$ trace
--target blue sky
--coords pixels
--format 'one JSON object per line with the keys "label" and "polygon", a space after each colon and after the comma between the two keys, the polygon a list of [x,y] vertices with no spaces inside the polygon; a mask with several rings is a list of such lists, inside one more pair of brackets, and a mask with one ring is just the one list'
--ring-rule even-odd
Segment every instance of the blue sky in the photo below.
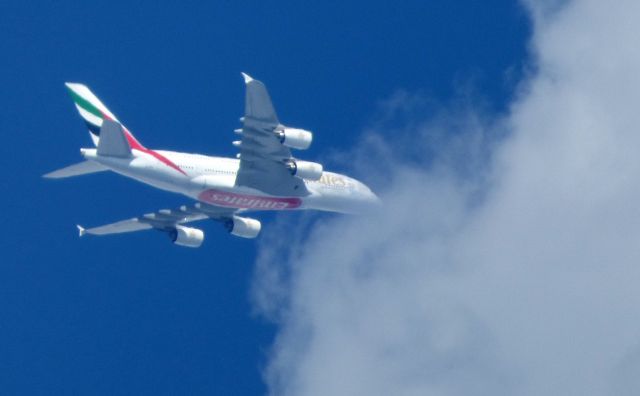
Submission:
{"label": "blue sky", "polygon": [[[267,83],[282,122],[315,131],[314,145],[303,157],[318,160],[334,149],[347,150],[358,143],[360,133],[376,113],[380,102],[402,89],[442,102],[453,100],[461,88],[472,86],[492,113],[503,112],[523,71],[530,25],[525,12],[516,1],[454,2],[441,0],[394,2],[196,2],[181,7],[150,2],[92,2],[83,6],[70,2],[3,2],[0,6],[0,45],[3,55],[0,129],[4,138],[0,150],[3,172],[1,205],[5,212],[0,267],[0,387],[4,394],[213,394],[262,394],[267,390],[260,375],[276,329],[254,314],[248,297],[256,250],[255,242],[232,237],[214,223],[203,224],[207,237],[202,249],[176,248],[161,234],[149,232],[106,238],[78,238],[74,224],[95,225],[185,203],[185,198],[152,189],[110,173],[54,182],[41,179],[40,175],[79,160],[78,148],[90,145],[89,137],[62,84],[66,81],[85,82],[148,148],[233,156],[232,139],[243,109],[242,70]],[[264,227],[268,227],[275,216],[263,215]]]}

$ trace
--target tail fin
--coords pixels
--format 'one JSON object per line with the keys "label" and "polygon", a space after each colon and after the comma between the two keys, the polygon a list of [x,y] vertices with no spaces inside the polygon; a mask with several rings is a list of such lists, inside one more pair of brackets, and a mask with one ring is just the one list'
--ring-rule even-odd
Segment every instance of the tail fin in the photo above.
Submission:
{"label": "tail fin", "polygon": [[77,83],[65,83],[79,113],[85,122],[93,142],[97,146],[99,141],[100,129],[104,120],[106,119],[118,122],[117,119],[109,110],[90,90],[87,86]]}

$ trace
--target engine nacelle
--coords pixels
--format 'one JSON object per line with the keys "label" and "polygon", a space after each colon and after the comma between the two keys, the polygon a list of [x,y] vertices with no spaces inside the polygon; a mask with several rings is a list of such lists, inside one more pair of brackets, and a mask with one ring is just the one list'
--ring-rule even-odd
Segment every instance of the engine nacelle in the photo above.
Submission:
{"label": "engine nacelle", "polygon": [[257,220],[243,217],[233,216],[233,218],[228,220],[225,224],[228,231],[233,235],[244,238],[255,238],[259,233],[261,229],[261,223]]}
{"label": "engine nacelle", "polygon": [[309,148],[312,142],[313,138],[312,132],[306,130],[294,128],[285,128],[277,130],[276,132],[282,144],[290,148],[301,150],[305,150]]}
{"label": "engine nacelle", "polygon": [[172,242],[177,245],[188,247],[196,248],[200,247],[203,242],[204,238],[204,233],[202,230],[194,228],[186,227],[179,225],[174,226],[176,227],[169,231],[169,236]]}
{"label": "engine nacelle", "polygon": [[322,176],[323,172],[323,167],[321,164],[312,162],[296,160],[291,160],[287,162],[287,167],[292,175],[297,176],[301,178],[310,180],[315,181],[319,180]]}

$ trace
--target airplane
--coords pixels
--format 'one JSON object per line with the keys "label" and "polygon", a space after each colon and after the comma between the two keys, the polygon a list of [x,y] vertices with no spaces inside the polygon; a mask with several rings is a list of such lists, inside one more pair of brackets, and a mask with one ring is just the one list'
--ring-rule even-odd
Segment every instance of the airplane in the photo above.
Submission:
{"label": "airplane", "polygon": [[313,135],[310,131],[286,126],[280,123],[265,85],[242,72],[246,88],[244,116],[240,118],[242,127],[234,131],[240,138],[232,143],[240,150],[235,159],[152,149],[143,146],[134,136],[85,85],[78,83],[65,83],[79,113],[85,123],[95,147],[79,149],[84,161],[46,174],[42,177],[53,179],[65,178],[110,170],[124,176],[160,189],[184,195],[198,202],[173,209],[166,209],[110,224],[89,228],[78,225],[79,235],[106,235],[152,229],[163,231],[175,245],[195,248],[200,247],[204,240],[204,231],[184,225],[188,223],[210,218],[222,224],[230,234],[245,238],[256,238],[261,230],[261,222],[245,216],[246,212],[267,211],[314,210],[343,213],[356,213],[379,204],[379,199],[364,183],[342,174],[325,171],[322,164],[296,159],[290,150],[304,150],[311,146]]}

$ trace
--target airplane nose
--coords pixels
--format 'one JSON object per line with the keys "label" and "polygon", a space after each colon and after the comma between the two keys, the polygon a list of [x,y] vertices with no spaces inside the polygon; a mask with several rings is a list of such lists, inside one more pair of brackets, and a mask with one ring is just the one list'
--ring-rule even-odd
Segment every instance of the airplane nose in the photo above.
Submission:
{"label": "airplane nose", "polygon": [[369,189],[367,196],[367,200],[371,202],[373,204],[377,206],[383,205],[382,204],[382,200],[374,193],[370,190]]}
{"label": "airplane nose", "polygon": [[360,182],[360,189],[365,202],[372,204],[376,206],[378,206],[382,204],[382,202],[378,196],[368,187],[364,184]]}
{"label": "airplane nose", "polygon": [[370,210],[374,210],[380,207],[382,203],[381,199],[365,184],[355,179],[351,179],[354,188],[351,196],[353,200],[352,202],[354,206],[353,212],[366,212]]}

